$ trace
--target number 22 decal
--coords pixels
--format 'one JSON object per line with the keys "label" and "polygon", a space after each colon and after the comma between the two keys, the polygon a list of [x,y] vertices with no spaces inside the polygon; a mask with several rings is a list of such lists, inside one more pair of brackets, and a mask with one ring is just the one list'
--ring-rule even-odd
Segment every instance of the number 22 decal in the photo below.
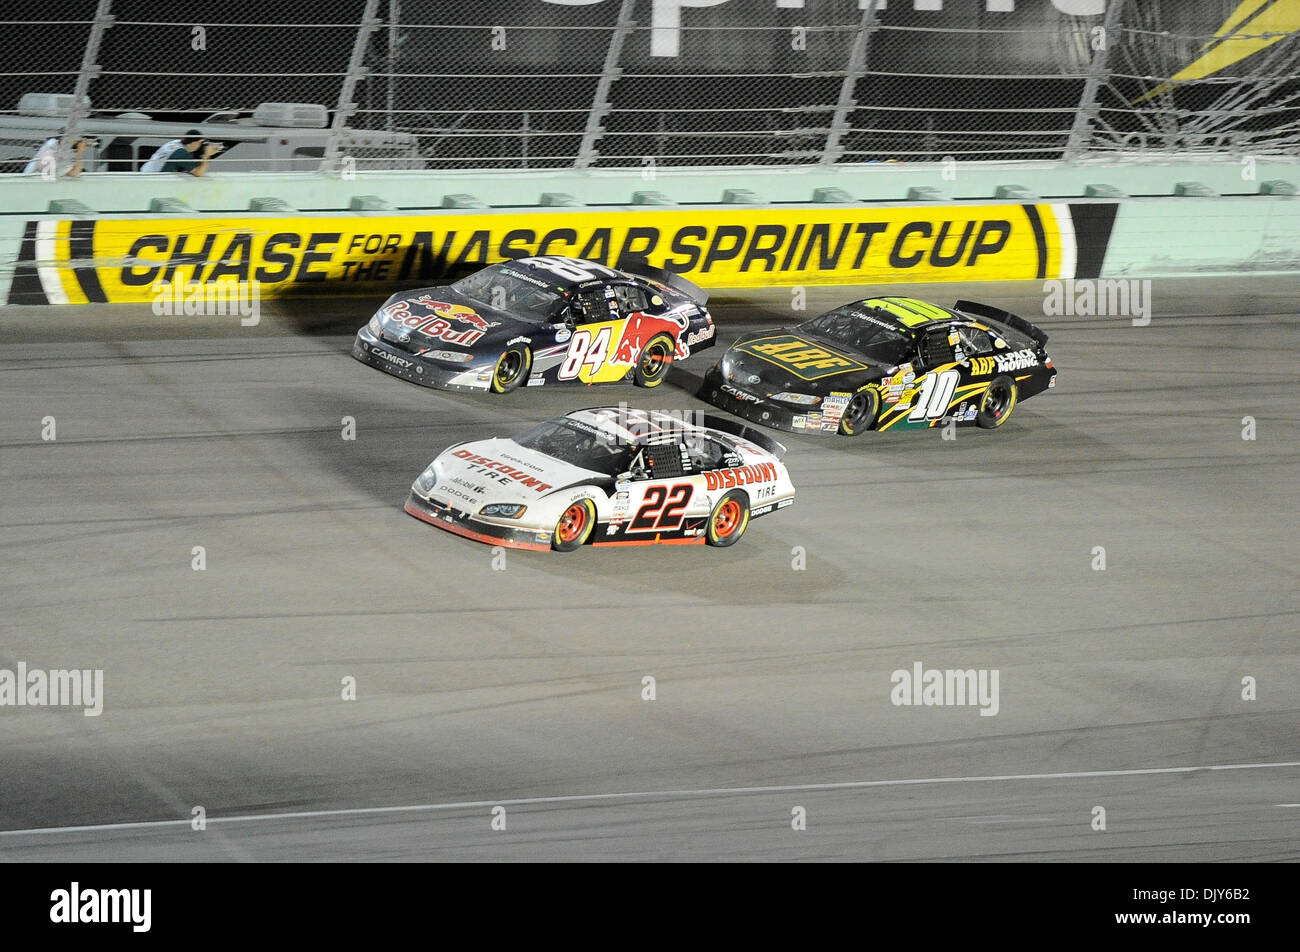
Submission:
{"label": "number 22 decal", "polygon": [[921,380],[921,391],[916,400],[914,408],[907,419],[911,422],[917,422],[928,418],[932,419],[942,417],[950,404],[960,379],[960,374],[955,370],[948,370],[938,374],[928,374]]}
{"label": "number 22 decal", "polygon": [[626,531],[666,531],[678,528],[683,521],[685,509],[693,494],[693,487],[688,482],[667,487],[656,485],[647,488],[643,503],[630,523]]}

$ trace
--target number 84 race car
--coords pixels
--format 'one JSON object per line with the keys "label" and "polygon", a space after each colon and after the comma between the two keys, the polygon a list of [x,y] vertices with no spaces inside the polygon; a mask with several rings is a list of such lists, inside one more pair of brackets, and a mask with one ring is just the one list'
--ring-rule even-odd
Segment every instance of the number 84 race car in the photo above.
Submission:
{"label": "number 84 race car", "polygon": [[673,362],[714,344],[715,326],[705,304],[708,294],[680,276],[630,262],[625,272],[586,260],[555,256],[534,256],[498,263],[445,287],[428,288],[393,295],[357,333],[351,354],[364,363],[416,384],[452,390],[505,393],[522,386],[631,382],[644,387],[659,386]]}
{"label": "number 84 race car", "polygon": [[705,417],[689,422],[671,414],[617,407],[582,409],[545,422],[512,439],[497,438],[454,445],[443,452],[414,482],[405,507],[408,513],[437,527],[489,544],[529,549],[571,551],[585,545],[639,545],[661,543],[732,545],[740,539],[751,520],[790,506],[796,493],[781,459],[785,447],[739,422]]}

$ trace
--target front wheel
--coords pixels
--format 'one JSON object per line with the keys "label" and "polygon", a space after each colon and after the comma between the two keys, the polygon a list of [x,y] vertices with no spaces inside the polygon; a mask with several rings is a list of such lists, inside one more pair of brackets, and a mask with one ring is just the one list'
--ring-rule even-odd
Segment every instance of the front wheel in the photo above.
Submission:
{"label": "front wheel", "polygon": [[676,350],[676,345],[670,334],[662,333],[654,336],[644,347],[634,370],[633,381],[636,385],[649,388],[658,386],[666,376]]}
{"label": "front wheel", "polygon": [[558,520],[552,536],[552,548],[557,551],[564,552],[576,550],[586,543],[596,524],[596,511],[594,503],[589,499],[582,499],[568,506]]}
{"label": "front wheel", "polygon": [[880,408],[880,394],[875,388],[868,388],[857,393],[848,404],[840,421],[839,434],[852,436],[869,429],[874,424]]}
{"label": "front wheel", "polygon": [[723,547],[736,543],[746,530],[750,517],[750,512],[747,496],[741,491],[732,491],[723,496],[717,503],[710,514],[706,535],[707,544]]}
{"label": "front wheel", "polygon": [[1015,407],[1018,399],[1018,388],[1015,380],[1008,376],[999,376],[992,381],[980,400],[976,418],[977,425],[984,428],[995,428],[1001,426],[1010,415]]}
{"label": "front wheel", "polygon": [[497,361],[490,384],[491,391],[495,393],[507,393],[519,387],[528,377],[531,369],[532,359],[531,350],[526,346],[518,344],[507,348]]}

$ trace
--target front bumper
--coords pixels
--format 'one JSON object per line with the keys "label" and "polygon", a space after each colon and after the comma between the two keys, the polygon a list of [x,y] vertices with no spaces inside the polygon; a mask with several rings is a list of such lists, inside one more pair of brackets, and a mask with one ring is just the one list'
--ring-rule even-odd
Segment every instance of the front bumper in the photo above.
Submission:
{"label": "front bumper", "polygon": [[491,367],[482,381],[466,382],[466,377],[472,375],[476,368],[473,362],[453,367],[424,359],[420,356],[400,349],[385,341],[377,340],[367,327],[363,327],[356,335],[351,353],[353,357],[370,366],[418,385],[439,389],[463,391],[477,391],[488,390]]}
{"label": "front bumper", "polygon": [[455,509],[451,504],[423,498],[413,488],[404,507],[406,512],[431,525],[470,539],[492,545],[499,545],[514,548],[548,551],[551,547],[550,532],[531,528],[516,528],[475,519],[470,513]]}
{"label": "front bumper", "polygon": [[787,432],[835,434],[838,429],[838,417],[825,429],[820,409],[807,410],[774,402],[722,378],[720,366],[715,364],[706,374],[700,398],[747,421]]}

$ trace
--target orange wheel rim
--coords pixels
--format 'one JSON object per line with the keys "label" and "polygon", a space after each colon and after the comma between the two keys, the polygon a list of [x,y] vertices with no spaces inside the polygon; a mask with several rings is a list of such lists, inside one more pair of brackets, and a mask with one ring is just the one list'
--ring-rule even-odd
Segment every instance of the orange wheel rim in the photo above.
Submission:
{"label": "orange wheel rim", "polygon": [[741,516],[741,507],[734,499],[725,501],[719,509],[714,520],[714,526],[715,534],[719,537],[726,537],[733,533],[739,524]]}
{"label": "orange wheel rim", "polygon": [[580,537],[587,524],[588,518],[587,507],[583,504],[579,503],[568,508],[560,519],[559,534],[561,542],[571,542]]}

